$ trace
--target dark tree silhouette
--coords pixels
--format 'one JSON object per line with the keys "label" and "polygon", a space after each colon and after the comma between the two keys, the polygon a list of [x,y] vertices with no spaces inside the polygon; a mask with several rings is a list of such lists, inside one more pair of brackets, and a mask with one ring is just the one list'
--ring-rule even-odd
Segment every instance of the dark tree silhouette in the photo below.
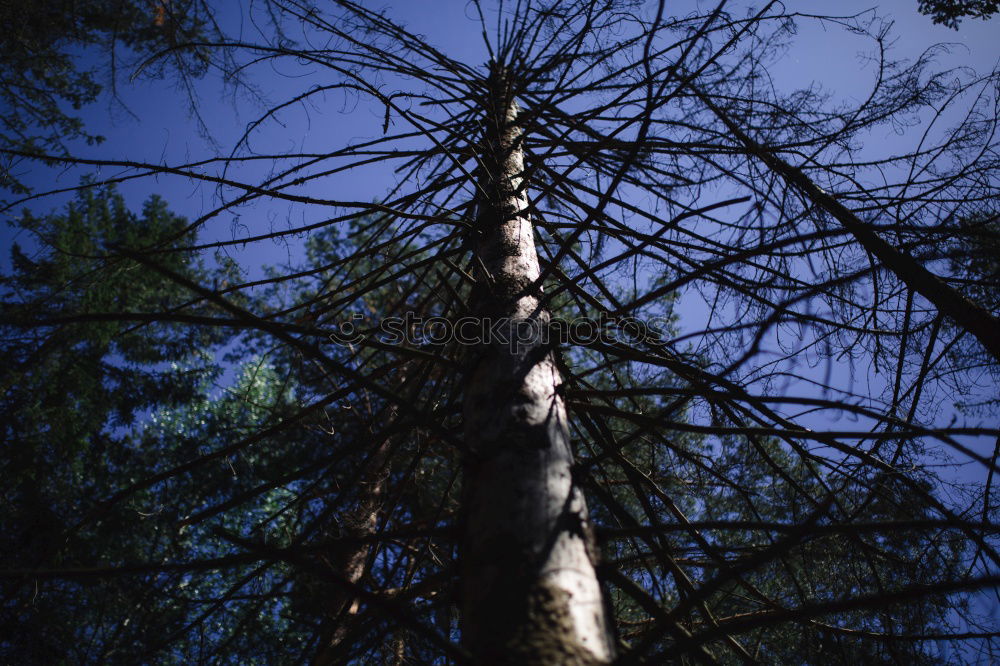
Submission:
{"label": "dark tree silhouette", "polygon": [[[84,139],[89,143],[100,143],[105,137],[90,132],[75,114],[84,106],[97,100],[103,88],[114,91],[124,69],[136,76],[136,64],[155,55],[159,56],[146,74],[163,77],[168,71],[182,90],[192,95],[192,80],[207,72],[213,58],[224,58],[224,51],[194,48],[174,49],[176,45],[220,35],[210,6],[202,0],[168,0],[160,3],[149,0],[55,0],[39,3],[4,0],[0,3],[0,98],[4,111],[0,124],[0,146],[11,150],[60,152],[70,140]],[[18,176],[19,156],[9,152],[0,163],[0,188],[26,191]]]}
{"label": "dark tree silhouette", "polygon": [[987,19],[1000,11],[1000,3],[996,0],[920,0],[918,6],[920,12],[933,18],[934,23],[941,23],[953,29],[957,29],[962,19],[968,17],[972,18]]}
{"label": "dark tree silhouette", "polygon": [[[230,398],[213,398],[207,386],[183,407],[100,424],[103,432],[126,428],[146,452],[109,467],[88,497],[65,502],[65,485],[32,483],[38,463],[26,462],[18,505],[58,506],[59,519],[37,529],[48,545],[6,565],[9,615],[41,636],[87,636],[79,662],[115,661],[560,664],[641,663],[940,663],[942,643],[964,655],[992,655],[997,634],[976,609],[976,596],[1000,582],[994,483],[1000,316],[982,240],[997,194],[997,75],[938,69],[933,48],[910,63],[892,60],[889,30],[873,13],[839,18],[800,14],[777,2],[676,13],[668,4],[601,0],[469,4],[471,30],[482,34],[482,65],[460,63],[382,13],[348,0],[323,4],[273,0],[251,6],[256,32],[172,45],[166,53],[225,51],[207,63],[247,79],[275,69],[307,83],[301,93],[265,108],[230,151],[172,165],[93,150],[67,154],[5,148],[8,157],[117,172],[78,189],[150,177],[197,182],[217,187],[215,207],[171,233],[136,244],[105,237],[82,252],[103,271],[127,264],[188,300],[107,301],[54,315],[39,300],[10,289],[3,321],[8,340],[43,358],[49,342],[101,321],[113,339],[141,340],[162,330],[225,331],[228,359],[244,368]],[[787,90],[770,74],[800,25],[813,23],[871,40],[870,90],[859,102],[834,104],[817,88]],[[178,259],[304,236],[306,258],[291,265],[215,277],[190,271]],[[296,133],[315,108],[357,109],[359,99],[373,128],[341,145],[265,152],[280,127]],[[31,615],[32,594],[92,599],[71,614]],[[964,486],[935,475],[932,461],[947,453],[973,465]],[[253,221],[226,240],[196,241],[231,212]],[[74,255],[80,242],[29,224],[49,253]],[[131,510],[146,520],[123,549],[92,546],[113,541]],[[133,582],[117,601],[90,594],[124,578]],[[8,370],[7,386],[27,387],[24,358]],[[192,357],[218,352],[219,337],[206,336]],[[72,294],[89,263],[61,281]],[[278,209],[291,223],[278,229],[265,221]],[[902,129],[898,142],[876,142],[887,128]],[[139,617],[136,596],[157,601]],[[979,402],[963,416],[948,403]]]}

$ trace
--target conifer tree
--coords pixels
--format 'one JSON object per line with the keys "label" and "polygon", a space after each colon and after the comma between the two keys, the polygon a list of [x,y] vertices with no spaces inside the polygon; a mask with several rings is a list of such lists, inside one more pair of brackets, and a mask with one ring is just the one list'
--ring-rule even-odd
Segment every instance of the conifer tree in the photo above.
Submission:
{"label": "conifer tree", "polygon": [[[460,62],[385,14],[351,1],[270,0],[249,8],[264,30],[175,48],[222,49],[231,59],[210,61],[245,77],[276,69],[309,82],[301,93],[265,108],[230,151],[165,165],[107,153],[15,154],[73,168],[116,168],[99,183],[152,176],[218,187],[215,206],[172,235],[94,245],[99,276],[124,264],[186,296],[134,312],[129,302],[101,302],[54,320],[40,304],[13,296],[9,329],[59,332],[75,319],[240,335],[229,354],[263,367],[273,399],[264,411],[225,409],[209,433],[182,419],[209,447],[162,441],[176,460],[130,479],[105,478],[93,501],[60,508],[67,524],[96,526],[97,516],[147,491],[176,507],[163,525],[201,535],[187,551],[150,550],[147,561],[94,561],[97,575],[66,565],[12,567],[1,574],[29,590],[32,582],[140,575],[150,596],[184,600],[165,638],[121,653],[166,661],[253,660],[255,643],[273,661],[526,664],[942,662],[939,644],[991,654],[997,633],[976,613],[975,594],[997,583],[995,414],[955,420],[947,402],[996,390],[999,316],[980,263],[962,264],[952,230],[989,210],[997,195],[997,74],[938,69],[933,49],[910,63],[892,59],[890,30],[871,13],[850,17],[802,15],[775,1],[745,7],[726,2],[681,13],[663,1],[571,0],[468,5],[483,53],[480,63]],[[835,106],[818,88],[788,89],[770,74],[800,29],[814,25],[867,39],[874,52],[867,95]],[[217,279],[185,267],[208,252],[306,237],[306,262]],[[373,126],[336,147],[274,141],[269,131],[302,129],[308,108],[329,101]],[[976,482],[952,492],[929,464],[942,451],[975,464]],[[230,237],[194,242],[188,232],[215,230],[231,212],[253,221]],[[264,626],[287,630],[295,646],[261,634]],[[872,139],[900,126],[908,129],[891,145]],[[223,464],[245,456],[254,464],[233,471]],[[288,228],[266,224],[280,209]]]}

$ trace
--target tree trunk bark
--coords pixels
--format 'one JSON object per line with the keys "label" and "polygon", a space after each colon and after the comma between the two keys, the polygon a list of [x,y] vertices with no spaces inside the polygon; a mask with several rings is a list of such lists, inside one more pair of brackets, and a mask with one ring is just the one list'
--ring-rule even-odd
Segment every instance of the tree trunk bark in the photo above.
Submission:
{"label": "tree trunk bark", "polygon": [[464,407],[464,428],[469,458],[465,475],[465,530],[462,559],[462,641],[478,663],[530,665],[607,664],[613,658],[613,644],[602,593],[595,571],[593,540],[582,490],[574,481],[566,409],[558,390],[561,380],[550,345],[541,338],[550,316],[540,305],[539,266],[528,208],[517,106],[504,69],[494,66],[486,111],[486,132],[481,153],[479,207],[476,238],[477,288],[473,301],[476,314],[492,324],[499,319],[508,322],[492,329],[511,338],[483,342],[469,361]]}
{"label": "tree trunk bark", "polygon": [[[374,454],[369,471],[363,475],[359,483],[361,490],[357,505],[345,516],[343,528],[345,543],[338,543],[326,557],[325,562],[335,576],[352,584],[359,584],[365,574],[367,561],[373,545],[364,539],[375,534],[385,485],[387,459],[390,449],[390,440],[386,437],[379,445]],[[326,600],[326,614],[321,627],[319,647],[312,661],[312,666],[330,666],[344,662],[342,642],[348,636],[359,608],[359,601],[346,586],[335,583],[330,588],[330,597]]]}

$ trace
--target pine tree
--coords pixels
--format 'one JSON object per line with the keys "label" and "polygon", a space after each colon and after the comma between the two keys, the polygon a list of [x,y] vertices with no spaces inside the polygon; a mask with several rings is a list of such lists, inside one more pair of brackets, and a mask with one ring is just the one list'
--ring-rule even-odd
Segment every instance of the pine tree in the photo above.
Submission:
{"label": "pine tree", "polygon": [[[219,42],[242,76],[259,66],[302,67],[310,88],[263,111],[232,152],[167,166],[127,159],[48,155],[63,166],[109,166],[149,174],[219,186],[219,205],[189,225],[207,228],[229,211],[275,211],[305,222],[198,244],[181,235],[105,244],[95,260],[102,271],[124,264],[186,296],[137,313],[113,301],[68,317],[242,333],[229,354],[262,369],[272,400],[264,411],[212,408],[221,417],[204,431],[190,404],[170,439],[142,430],[176,460],[130,479],[95,477],[102,507],[120,507],[138,493],[176,506],[162,524],[197,536],[142,560],[106,562],[100,576],[145,576],[142,588],[174,611],[167,636],[121,652],[164,661],[254,660],[322,663],[383,662],[618,663],[942,661],[937,642],[991,651],[996,633],[976,615],[971,594],[998,581],[992,458],[980,442],[1000,434],[990,422],[951,422],[938,404],[997,376],[996,312],[977,295],[989,280],[951,264],[944,239],[957,219],[971,219],[996,197],[996,75],[935,71],[931,52],[908,64],[888,59],[889,33],[870,15],[847,18],[799,16],[772,2],[739,14],[727,4],[678,16],[665,4],[578,0],[471,8],[483,38],[483,65],[461,63],[377,11],[343,0],[326,9],[289,0],[260,4],[271,32]],[[769,74],[799,25],[814,22],[868,38],[879,54],[871,94],[852,105],[833,106],[817,89],[783,91]],[[296,104],[320,103],[324,95],[366,99],[379,110],[371,134],[335,148],[254,154],[256,134],[272,122],[299,129]],[[305,265],[218,280],[176,264],[180,257],[308,234]],[[950,496],[928,465],[937,445],[976,463],[985,481]],[[60,331],[64,322],[31,301],[5,322],[14,330]],[[866,142],[886,128],[929,118],[924,134],[894,152]],[[339,186],[339,175],[392,174],[393,184],[370,199]],[[33,580],[71,580],[81,572],[57,566],[3,572],[27,590]],[[501,344],[464,338],[458,322],[500,320]],[[675,303],[703,297],[708,315],[675,319]],[[63,505],[56,514],[91,526],[93,512]],[[961,111],[952,130],[937,130],[954,107]],[[837,364],[868,375],[862,389]],[[293,642],[272,641],[265,628],[280,628]],[[205,450],[185,448],[192,438],[212,442]],[[231,460],[256,455],[245,469]]]}

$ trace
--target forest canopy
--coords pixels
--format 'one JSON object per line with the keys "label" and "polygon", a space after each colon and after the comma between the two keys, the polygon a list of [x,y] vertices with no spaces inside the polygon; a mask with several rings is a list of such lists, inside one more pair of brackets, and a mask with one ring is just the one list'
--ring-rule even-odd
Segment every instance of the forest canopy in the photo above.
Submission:
{"label": "forest canopy", "polygon": [[[332,0],[89,2],[0,5],[5,55],[0,56],[0,166],[7,255],[0,278],[0,468],[6,481],[0,523],[0,659],[15,664],[334,664],[991,663],[997,650],[1000,321],[998,71],[978,71],[945,45],[902,54],[894,15],[880,8],[825,17],[777,2],[677,3],[611,0],[440,3],[420,22],[411,6]],[[998,12],[996,3],[920,3],[892,10],[963,31]],[[808,39],[828,37],[854,89],[834,90],[835,73],[792,68]],[[91,112],[95,104],[132,113],[133,134]],[[171,117],[166,140],[153,129]]]}

